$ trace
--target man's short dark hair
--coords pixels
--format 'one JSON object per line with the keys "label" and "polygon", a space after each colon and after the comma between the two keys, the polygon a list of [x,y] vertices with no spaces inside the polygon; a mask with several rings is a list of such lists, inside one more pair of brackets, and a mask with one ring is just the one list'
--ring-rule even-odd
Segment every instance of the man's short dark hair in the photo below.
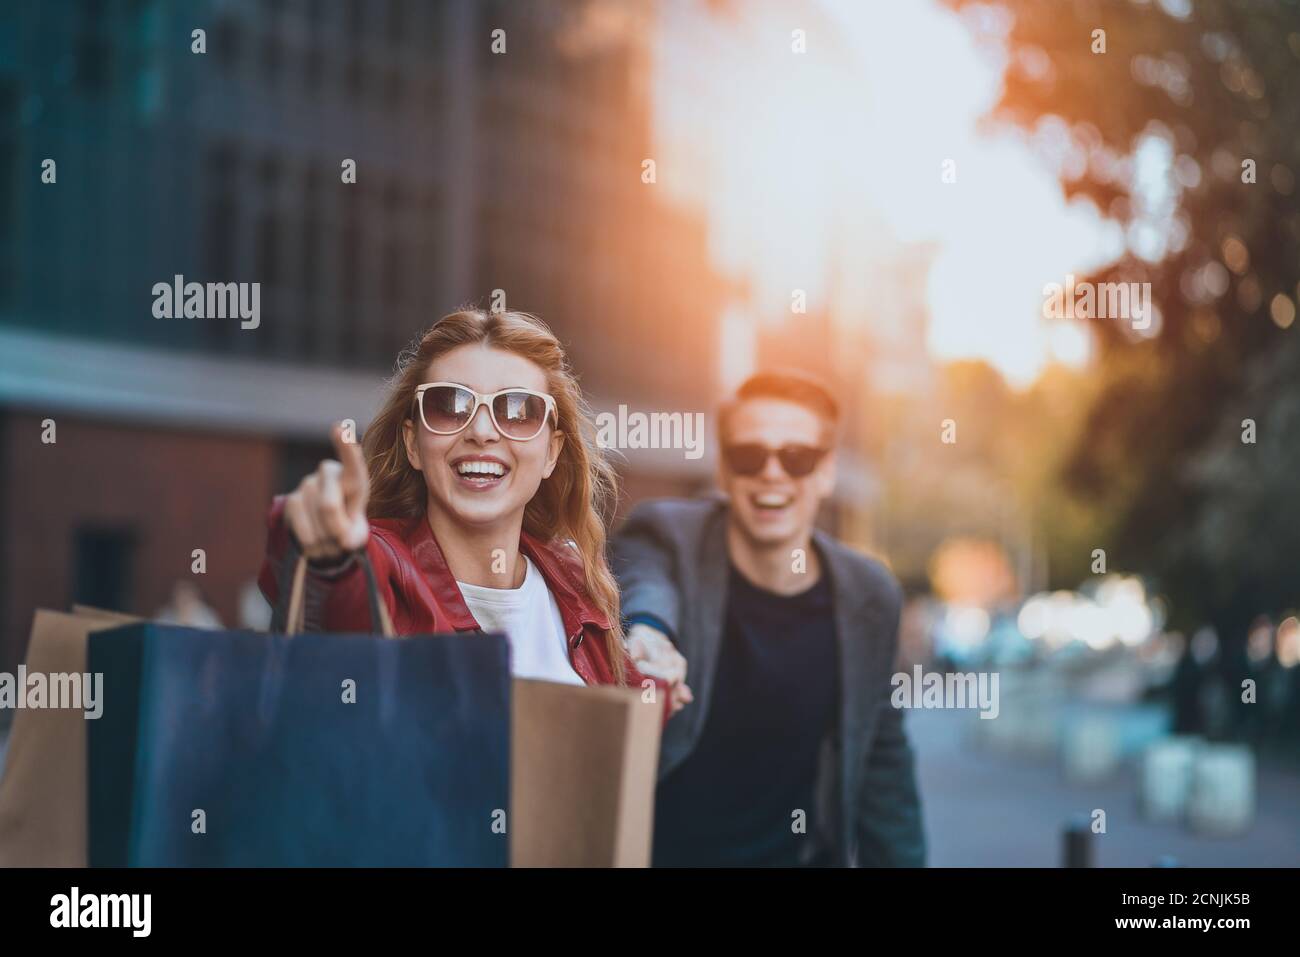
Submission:
{"label": "man's short dark hair", "polygon": [[718,414],[719,435],[725,437],[727,420],[738,405],[745,401],[761,398],[779,399],[804,406],[823,419],[832,437],[837,431],[841,415],[840,405],[830,390],[816,377],[796,369],[774,369],[757,372],[746,379],[737,390],[734,396],[722,405]]}

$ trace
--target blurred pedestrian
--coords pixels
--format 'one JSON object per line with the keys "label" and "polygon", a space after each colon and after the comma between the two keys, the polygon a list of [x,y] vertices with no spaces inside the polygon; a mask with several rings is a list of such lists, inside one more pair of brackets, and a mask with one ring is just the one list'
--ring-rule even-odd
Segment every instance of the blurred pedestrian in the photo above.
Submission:
{"label": "blurred pedestrian", "polygon": [[174,584],[168,603],[155,612],[154,619],[160,623],[207,629],[220,629],[223,625],[215,610],[207,604],[201,591],[196,583],[190,580],[181,579]]}
{"label": "blurred pedestrian", "polygon": [[272,616],[272,609],[261,592],[255,580],[249,579],[239,589],[239,623],[241,628],[254,631],[265,631],[269,629]]}

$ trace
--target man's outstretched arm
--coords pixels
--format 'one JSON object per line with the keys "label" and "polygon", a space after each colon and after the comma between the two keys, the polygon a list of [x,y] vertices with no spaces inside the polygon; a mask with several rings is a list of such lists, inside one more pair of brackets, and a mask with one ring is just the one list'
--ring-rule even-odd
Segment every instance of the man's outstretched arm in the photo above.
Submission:
{"label": "man's outstretched arm", "polygon": [[610,556],[611,566],[620,586],[622,615],[630,623],[647,622],[674,639],[680,626],[680,591],[677,562],[669,532],[657,510],[652,505],[639,505],[633,510],[617,533],[611,539]]}
{"label": "man's outstretched arm", "polygon": [[674,713],[694,699],[686,682],[687,662],[674,645],[679,626],[681,605],[679,584],[676,577],[677,563],[667,531],[651,506],[638,506],[610,542],[611,565],[620,586],[622,615],[627,624],[628,653],[642,673],[667,680],[672,690]]}

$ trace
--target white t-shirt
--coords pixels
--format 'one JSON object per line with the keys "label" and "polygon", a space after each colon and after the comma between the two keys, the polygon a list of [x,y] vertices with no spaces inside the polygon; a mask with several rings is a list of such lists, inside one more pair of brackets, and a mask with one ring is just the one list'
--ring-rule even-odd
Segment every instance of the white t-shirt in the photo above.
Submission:
{"label": "white t-shirt", "polygon": [[541,573],[525,555],[526,565],[525,579],[519,588],[502,589],[457,582],[471,613],[483,631],[504,633],[510,643],[512,676],[580,685],[586,684],[572,667],[569,658],[565,630],[559,608]]}

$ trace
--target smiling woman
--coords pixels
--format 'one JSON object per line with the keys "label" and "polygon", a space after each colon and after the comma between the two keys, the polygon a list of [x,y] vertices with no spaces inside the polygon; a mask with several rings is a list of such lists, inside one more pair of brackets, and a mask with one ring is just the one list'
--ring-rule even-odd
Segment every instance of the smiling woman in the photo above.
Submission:
{"label": "smiling woman", "polygon": [[278,498],[271,509],[269,547],[259,584],[270,601],[277,602],[284,570],[298,550],[309,559],[307,627],[338,631],[369,631],[366,574],[372,568],[396,634],[488,630],[504,632],[511,644],[514,675],[571,683],[604,684],[639,683],[644,679],[625,658],[617,588],[606,561],[603,513],[614,492],[614,473],[595,444],[591,416],[558,340],[539,319],[523,313],[462,310],[437,321],[400,359],[383,406],[366,431],[362,448],[345,442],[340,428],[333,432],[338,461],[324,461],[292,494]]}

